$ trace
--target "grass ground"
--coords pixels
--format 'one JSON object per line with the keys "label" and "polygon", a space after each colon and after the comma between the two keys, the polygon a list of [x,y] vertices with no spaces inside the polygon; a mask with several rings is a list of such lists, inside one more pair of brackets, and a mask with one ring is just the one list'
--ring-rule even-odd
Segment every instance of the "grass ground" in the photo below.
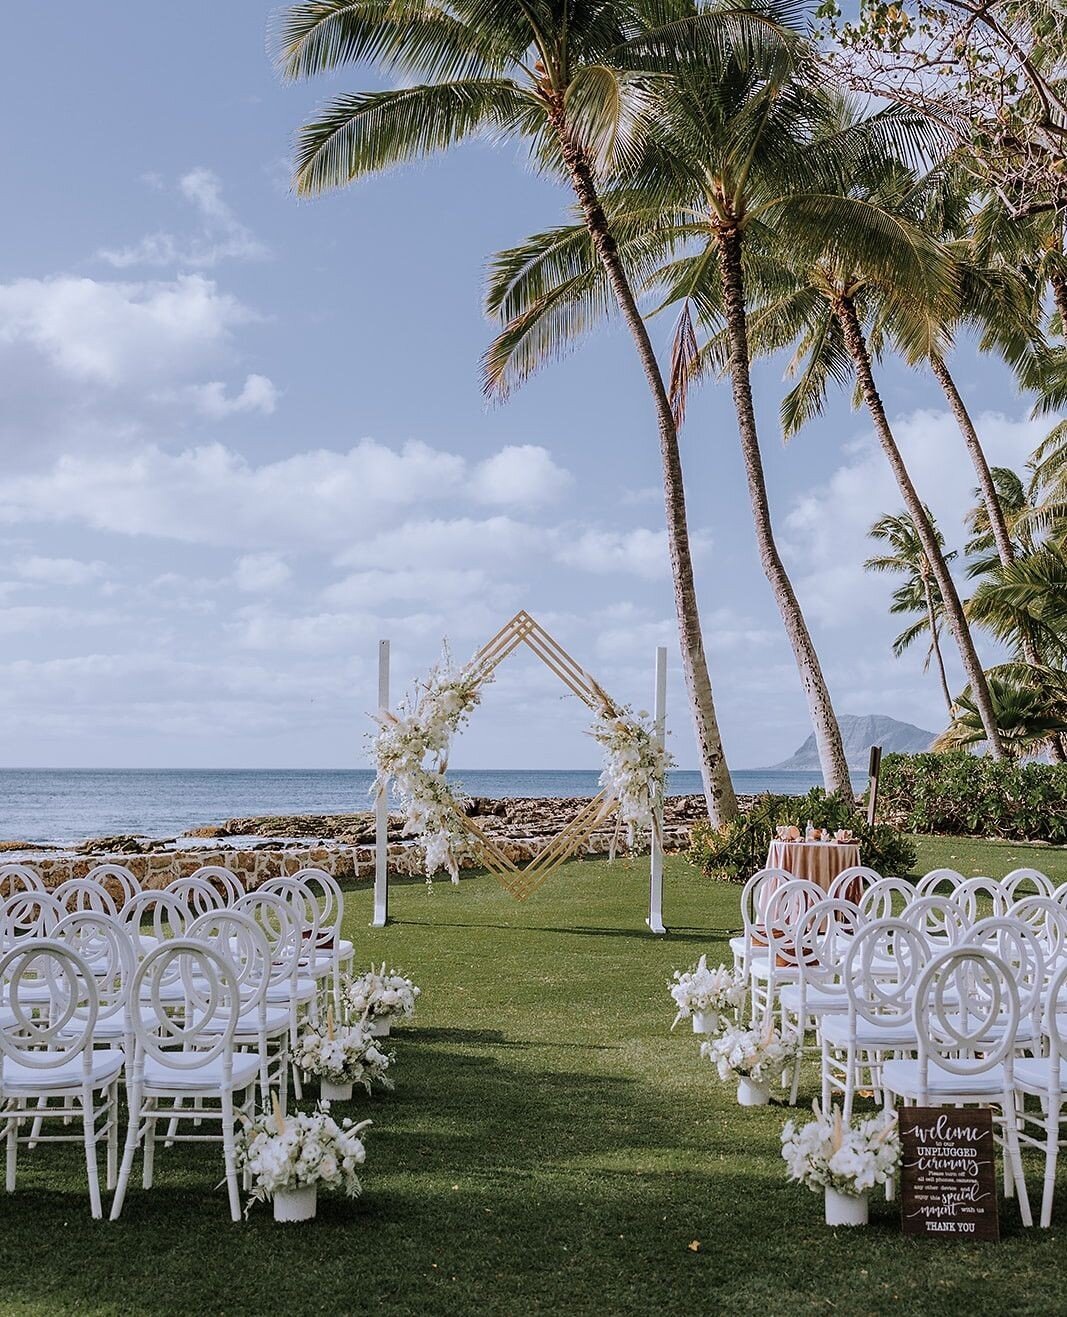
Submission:
{"label": "grass ground", "polygon": [[[876,1201],[867,1231],[826,1230],[818,1197],[786,1183],[777,1145],[784,1109],[742,1110],[699,1057],[692,1033],[670,1032],[669,972],[703,952],[726,959],[725,939],[738,924],[738,889],[705,880],[680,858],[668,862],[665,908],[671,935],[653,939],[642,924],[648,870],[637,862],[569,864],[522,906],[484,876],[438,886],[430,896],[418,882],[393,888],[391,928],[371,931],[369,891],[350,892],[347,921],[362,958],[385,958],[413,973],[424,989],[418,1024],[397,1038],[397,1091],[351,1104],[352,1116],[373,1116],[363,1199],[353,1203],[324,1196],[313,1226],[275,1226],[266,1208],[238,1227],[228,1221],[217,1149],[188,1147],[159,1154],[155,1189],[132,1189],[120,1224],[90,1222],[77,1150],[46,1146],[21,1158],[18,1195],[0,1201],[0,1313],[11,1314],[387,1313],[392,1314],[804,1314],[1045,1314],[1067,1311],[1067,1275],[1061,1267],[1067,1217],[1067,1181],[1051,1232],[1023,1232],[1013,1205],[1004,1206],[1001,1245],[944,1245],[902,1240],[894,1206]],[[922,842],[922,866],[957,861],[999,874],[1029,859],[1025,847],[978,851],[962,843]],[[1067,877],[1067,854],[1042,850],[1043,867]]]}

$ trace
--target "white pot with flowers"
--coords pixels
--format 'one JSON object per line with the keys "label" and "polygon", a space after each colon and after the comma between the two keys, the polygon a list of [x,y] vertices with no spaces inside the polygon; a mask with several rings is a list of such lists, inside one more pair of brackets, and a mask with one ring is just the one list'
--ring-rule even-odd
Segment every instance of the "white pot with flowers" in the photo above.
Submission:
{"label": "white pot with flowers", "polygon": [[728,1023],[718,1036],[701,1044],[701,1055],[715,1064],[721,1080],[737,1079],[737,1102],[743,1106],[759,1106],[769,1104],[771,1087],[777,1079],[781,1083],[784,1070],[797,1058],[801,1040],[796,1035],[780,1033],[774,1024],[773,1017],[768,1016],[766,1024],[758,1028],[744,1028]]}
{"label": "white pot with flowers", "polygon": [[357,1169],[365,1162],[366,1153],[361,1134],[371,1123],[368,1119],[357,1124],[347,1119],[338,1124],[329,1113],[329,1103],[320,1103],[316,1112],[283,1114],[275,1098],[273,1112],[250,1123],[240,1132],[237,1143],[238,1166],[252,1183],[247,1212],[256,1201],[272,1200],[276,1222],[308,1221],[316,1216],[318,1187],[339,1190],[353,1198],[362,1191]]}
{"label": "white pot with flowers", "polygon": [[889,1111],[856,1123],[846,1123],[836,1106],[825,1116],[816,1101],[813,1105],[815,1119],[798,1128],[792,1120],[782,1130],[782,1155],[789,1170],[790,1179],[804,1184],[813,1192],[823,1191],[826,1224],[833,1226],[860,1226],[868,1223],[868,1194],[877,1185],[884,1185],[894,1179],[900,1166],[901,1148],[896,1113]]}
{"label": "white pot with flowers", "polygon": [[693,1033],[712,1034],[718,1031],[721,1013],[735,1011],[742,1004],[745,994],[744,981],[723,964],[712,970],[707,967],[706,956],[702,955],[696,964],[686,971],[675,971],[669,987],[670,993],[678,1009],[672,1028],[685,1018],[692,1018]]}
{"label": "white pot with flowers", "polygon": [[363,1023],[346,1023],[335,1025],[332,1006],[327,1009],[325,1022],[307,1023],[302,1030],[292,1059],[296,1068],[319,1079],[321,1097],[328,1100],[350,1101],[354,1084],[361,1084],[369,1094],[374,1083],[390,1089],[394,1085],[386,1073],[395,1057],[380,1050],[372,1033]]}
{"label": "white pot with flowers", "polygon": [[356,977],[350,978],[342,990],[343,1004],[350,1013],[363,1021],[373,1036],[382,1037],[389,1035],[393,1025],[414,1019],[416,1001],[422,992],[411,979],[387,968],[384,962],[378,970],[374,968]]}

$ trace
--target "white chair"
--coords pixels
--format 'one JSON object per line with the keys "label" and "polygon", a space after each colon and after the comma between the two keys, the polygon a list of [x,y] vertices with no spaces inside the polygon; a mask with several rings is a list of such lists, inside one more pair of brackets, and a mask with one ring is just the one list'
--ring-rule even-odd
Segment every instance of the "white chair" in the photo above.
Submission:
{"label": "white chair", "polygon": [[71,913],[78,911],[93,911],[114,917],[118,914],[116,904],[103,884],[87,878],[70,878],[54,889],[52,894],[66,912]]}
{"label": "white chair", "polygon": [[1032,868],[1023,867],[1011,871],[1002,882],[1009,905],[1029,895],[1052,897],[1056,891],[1056,886],[1050,878],[1042,872]]}
{"label": "white chair", "polygon": [[897,916],[871,922],[858,931],[847,951],[842,973],[847,1003],[845,1015],[831,1015],[821,1021],[822,1109],[829,1110],[832,1090],[841,1091],[844,1118],[850,1118],[856,1092],[863,1084],[866,1071],[872,1090],[881,1088],[881,1069],[886,1057],[915,1051],[917,1043],[911,1012],[914,993],[930,954],[927,942],[913,926]]}
{"label": "white chair", "polygon": [[[118,1088],[125,1058],[118,1049],[93,1049],[98,1007],[96,984],[87,963],[64,943],[48,939],[20,942],[0,958],[0,976],[13,1018],[9,1024],[0,1025],[0,1116],[6,1127],[6,1192],[15,1192],[20,1123],[48,1118],[62,1118],[65,1124],[80,1115],[82,1124],[81,1134],[37,1132],[34,1142],[83,1142],[92,1216],[98,1220],[102,1214],[97,1155],[98,1143],[106,1141],[108,1188],[113,1184],[117,1150]],[[49,999],[43,1006],[38,992],[42,983],[49,988]],[[33,989],[28,999],[23,988],[28,985]]]}
{"label": "white chair", "polygon": [[[1005,915],[1010,903],[1003,885],[996,880],[988,877],[973,877],[957,885],[952,897],[962,908],[968,923],[972,924],[985,917],[999,917]],[[983,903],[988,904],[988,910],[982,910]]]}
{"label": "white chair", "polygon": [[902,912],[899,917],[916,929],[927,941],[932,951],[944,950],[959,943],[971,925],[962,906],[951,896],[930,895],[916,898]]}
{"label": "white chair", "polygon": [[828,899],[845,900],[857,905],[865,891],[882,881],[882,876],[872,869],[863,865],[849,866],[840,872],[830,883],[826,893]]}
{"label": "white chair", "polygon": [[142,885],[127,867],[111,863],[94,866],[86,875],[87,880],[100,883],[106,887],[109,883],[117,892],[117,897],[113,897],[117,908],[121,911],[129,900],[138,894],[142,890]]}
{"label": "white chair", "polygon": [[245,893],[245,888],[235,874],[230,870],[222,866],[211,865],[200,867],[190,876],[194,879],[208,882],[217,888],[225,906],[233,906]]}
{"label": "white chair", "polygon": [[[1042,1229],[1051,1225],[1058,1152],[1063,1143],[1060,1134],[1063,1117],[1064,1089],[1067,1084],[1067,1051],[1064,1022],[1067,1017],[1067,964],[1063,964],[1054,976],[1047,995],[1043,1028],[1048,1039],[1048,1056],[1019,1059],[1015,1063],[1015,1084],[1018,1092],[1040,1098],[1040,1111],[1023,1112],[1021,1138],[1024,1143],[1043,1150],[1046,1156],[1040,1222]],[[1037,1127],[1038,1135],[1030,1135],[1030,1125]]]}
{"label": "white chair", "polygon": [[185,905],[193,918],[210,911],[224,908],[228,903],[226,898],[216,885],[205,878],[194,876],[188,876],[179,878],[168,884],[164,890]]}
{"label": "white chair", "polygon": [[[303,882],[317,902],[319,913],[318,929],[314,955],[315,977],[324,977],[326,971],[332,975],[335,1004],[340,1002],[340,976],[343,965],[351,968],[354,961],[354,947],[351,941],[343,938],[344,897],[341,887],[332,875],[321,869],[307,868],[293,874],[294,881]],[[321,898],[316,894],[321,891]]]}
{"label": "white chair", "polygon": [[906,907],[916,896],[914,885],[902,879],[890,877],[881,879],[877,882],[868,886],[862,894],[858,903],[858,909],[861,921],[866,923],[876,919],[891,918]]}
{"label": "white chair", "polygon": [[964,944],[936,954],[926,965],[917,986],[912,1013],[918,1043],[917,1058],[885,1061],[882,1077],[887,1107],[895,1095],[908,1104],[924,1106],[987,1106],[993,1108],[995,1121],[1000,1125],[1005,1162],[1004,1175],[1006,1196],[1017,1190],[1024,1226],[1033,1225],[1021,1161],[1015,1100],[1014,1063],[1020,1004],[1011,969],[1002,959],[976,947]]}
{"label": "white chair", "polygon": [[807,880],[795,879],[775,886],[764,904],[762,925],[752,930],[753,948],[757,947],[762,937],[767,951],[764,957],[752,956],[750,965],[748,984],[753,1019],[764,1018],[775,1011],[779,992],[783,984],[796,982],[798,975],[795,945],[796,929],[809,910],[825,898],[825,893],[818,885]]}
{"label": "white chair", "polygon": [[[1018,1050],[1035,1050],[1041,1045],[1043,1015],[1047,980],[1045,960],[1040,935],[1024,921],[1009,917],[989,917],[974,924],[966,934],[966,943],[996,956],[1008,966],[1019,997],[1019,1018],[1016,1030],[1016,1045]],[[996,1024],[990,1027],[995,1032]]]}
{"label": "white chair", "polygon": [[919,879],[915,886],[916,894],[920,897],[939,894],[949,895],[965,880],[963,875],[951,868],[938,868],[927,873],[923,878]]}
{"label": "white chair", "polygon": [[23,891],[38,890],[44,890],[44,883],[34,870],[25,865],[14,863],[0,865],[0,899]]}
{"label": "white chair", "polygon": [[1008,911],[1008,916],[1026,923],[1039,938],[1046,967],[1046,978],[1052,979],[1067,956],[1067,908],[1048,896],[1025,896],[1013,904]]}
{"label": "white chair", "polygon": [[54,940],[65,945],[85,962],[94,980],[97,998],[97,1014],[93,1031],[93,1045],[120,1046],[126,1055],[132,1055],[133,1035],[129,989],[136,966],[136,953],[126,930],[118,919],[92,910],[72,912],[59,921],[52,933]]}
{"label": "white chair", "polygon": [[53,895],[37,888],[30,888],[15,892],[0,901],[0,948],[6,948],[17,940],[49,937],[52,930],[66,912]]}
{"label": "white chair", "polygon": [[746,881],[741,893],[740,906],[743,923],[743,932],[730,938],[729,944],[733,957],[733,971],[747,981],[751,960],[754,955],[766,956],[765,946],[755,947],[752,937],[753,931],[762,924],[764,905],[774,887],[792,880],[794,876],[783,869],[761,869]]}
{"label": "white chair", "polygon": [[127,930],[139,958],[155,949],[169,939],[183,935],[193,917],[187,906],[166,889],[145,889],[130,899],[121,911],[120,920]]}
{"label": "white chair", "polygon": [[[234,1129],[235,1108],[252,1113],[261,1058],[254,1052],[234,1052],[234,1035],[241,1012],[241,996],[233,963],[210,946],[189,938],[177,938],[147,954],[135,974],[131,995],[152,1005],[154,1018],[151,1026],[134,1014],[135,1051],[132,1067],[128,1066],[129,1126],[110,1219],[117,1220],[122,1212],[136,1149],[144,1143],[143,1188],[152,1188],[158,1122],[167,1122],[219,1120],[231,1219],[241,1220]],[[170,984],[175,967],[186,989],[184,1009],[179,1015],[159,988]],[[195,1132],[170,1134],[167,1141],[218,1142],[219,1136]],[[161,1108],[161,1102],[173,1102],[192,1098],[196,1104],[191,1110]],[[217,1109],[204,1105],[217,1100]]]}

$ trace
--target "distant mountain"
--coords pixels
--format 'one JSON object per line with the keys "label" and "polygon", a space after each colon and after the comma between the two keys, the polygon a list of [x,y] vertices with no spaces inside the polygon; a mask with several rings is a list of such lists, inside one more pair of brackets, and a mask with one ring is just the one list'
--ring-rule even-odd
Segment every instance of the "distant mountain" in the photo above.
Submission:
{"label": "distant mountain", "polygon": [[[842,715],[839,719],[847,764],[850,770],[864,773],[868,768],[870,747],[880,745],[885,753],[895,752],[916,753],[928,750],[937,734],[887,716],[875,715]],[[777,771],[818,771],[820,766],[815,737],[812,733],[789,759],[770,767]]]}

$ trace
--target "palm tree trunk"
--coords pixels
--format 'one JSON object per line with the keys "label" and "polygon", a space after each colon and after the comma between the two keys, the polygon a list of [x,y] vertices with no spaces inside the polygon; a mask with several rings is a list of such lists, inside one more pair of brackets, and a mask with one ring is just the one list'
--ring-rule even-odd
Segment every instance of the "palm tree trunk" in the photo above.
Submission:
{"label": "palm tree trunk", "polygon": [[749,341],[741,256],[742,237],[736,227],[721,227],[718,232],[717,252],[723,283],[723,296],[729,347],[729,369],[755,530],[763,570],[771,586],[795,659],[808,705],[826,789],[851,799],[853,792],[839,726],[815,646],[775,540],[751,390]]}
{"label": "palm tree trunk", "polygon": [[1003,512],[981,442],[966,405],[947,366],[941,357],[934,355],[930,361],[931,368],[943,391],[959,427],[977,476],[981,495],[985,506],[999,558],[1003,566],[1010,566],[1016,558]]}
{"label": "palm tree trunk", "polygon": [[1007,758],[998,730],[987,681],[974,645],[955,583],[949,571],[935,533],[912,481],[891,429],[874,379],[867,345],[852,299],[845,293],[833,298],[833,306],[847,349],[856,369],[860,391],[915,527],[940,590],[947,620],[959,650],[964,669],[992,757],[1000,761]]}
{"label": "palm tree trunk", "polygon": [[923,583],[927,609],[928,623],[931,635],[931,648],[936,660],[943,692],[950,719],[954,716],[955,707],[948,682],[945,664],[940,644],[939,627],[929,577],[923,576]]}
{"label": "palm tree trunk", "polygon": [[650,389],[658,421],[668,538],[683,667],[697,739],[705,797],[711,822],[721,824],[737,816],[738,806],[721,740],[703,642],[693,570],[677,429],[656,355],[624,269],[585,154],[569,133],[561,97],[549,99],[548,111],[582,215],[637,350]]}

